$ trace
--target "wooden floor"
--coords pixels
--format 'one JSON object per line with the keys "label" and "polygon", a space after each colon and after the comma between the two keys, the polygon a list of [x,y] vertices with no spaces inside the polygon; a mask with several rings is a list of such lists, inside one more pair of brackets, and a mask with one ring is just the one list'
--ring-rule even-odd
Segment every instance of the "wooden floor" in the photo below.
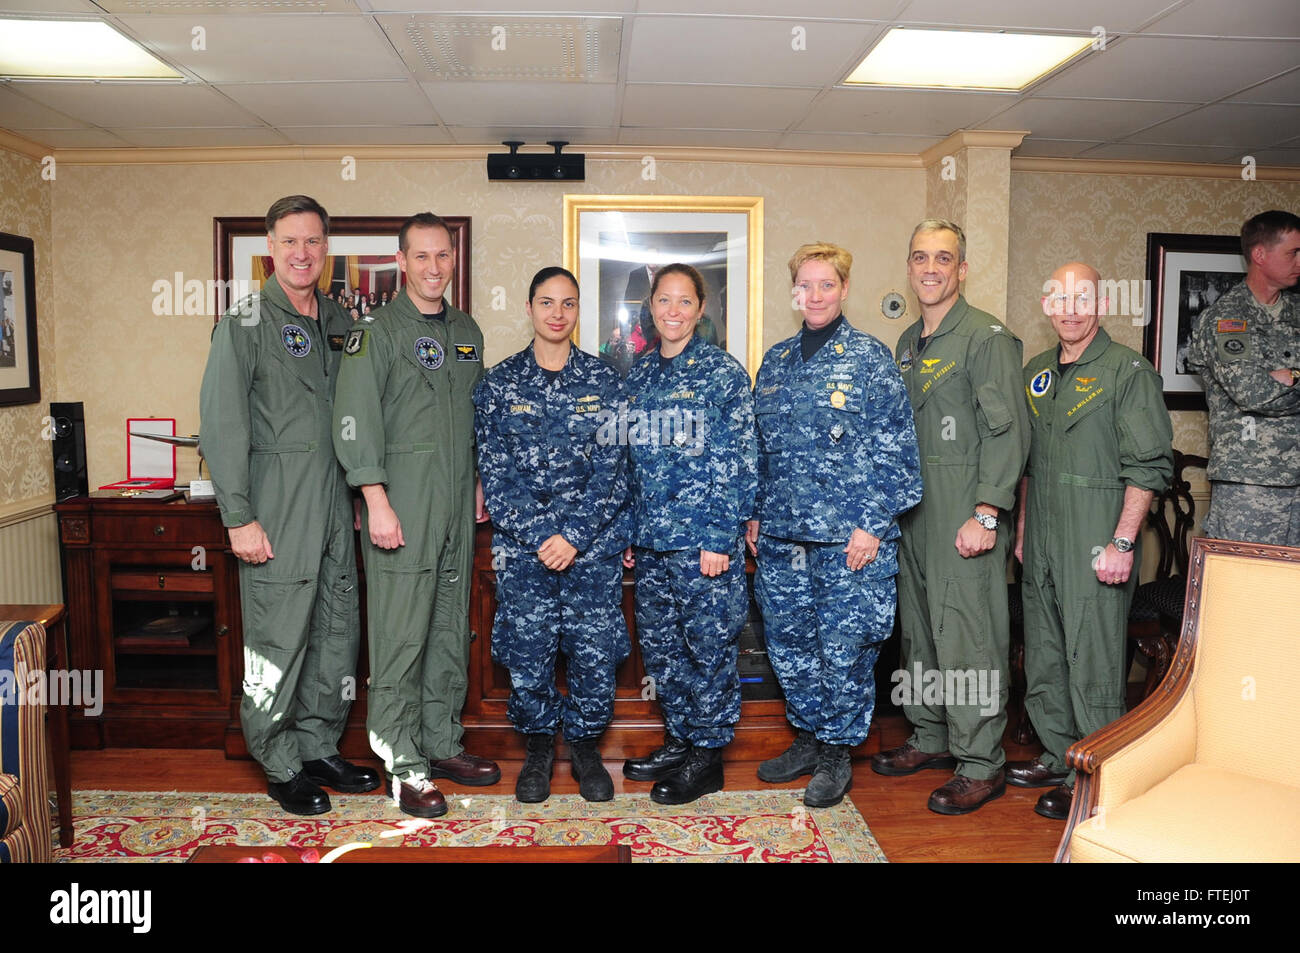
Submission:
{"label": "wooden floor", "polygon": [[[888,778],[874,774],[865,759],[855,761],[851,797],[891,862],[1050,862],[1065,824],[1040,817],[1031,810],[1042,790],[1008,787],[1005,795],[971,814],[955,818],[938,815],[925,808],[929,793],[948,779],[948,772],[924,771],[910,777]],[[73,789],[160,790],[243,792],[265,791],[265,779],[254,761],[228,760],[217,750],[152,749],[107,749],[98,751],[72,751],[71,761]],[[727,763],[727,789],[803,788],[807,778],[785,785],[768,785],[756,779],[757,762]],[[893,747],[907,739],[909,728],[897,715],[878,718],[867,747]],[[502,761],[503,780],[495,787],[470,789],[482,793],[511,793],[522,762]],[[621,776],[621,762],[607,761],[618,792],[648,795],[650,784],[627,781]],[[552,792],[575,793],[578,785],[570,777],[567,761],[556,762]],[[1023,749],[1008,740],[1006,747],[1008,760],[1032,757],[1039,749]],[[439,782],[444,793],[458,790],[448,782]]]}

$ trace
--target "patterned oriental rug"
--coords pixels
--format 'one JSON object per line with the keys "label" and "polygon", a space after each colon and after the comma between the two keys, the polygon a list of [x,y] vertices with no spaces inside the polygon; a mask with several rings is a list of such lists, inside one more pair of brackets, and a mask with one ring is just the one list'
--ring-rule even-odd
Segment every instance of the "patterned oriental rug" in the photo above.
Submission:
{"label": "patterned oriental rug", "polygon": [[403,815],[386,796],[331,794],[333,812],[310,819],[287,814],[264,794],[91,791],[73,791],[74,843],[70,849],[55,849],[55,861],[180,862],[199,846],[223,844],[276,845],[327,850],[358,841],[375,846],[552,846],[628,844],[635,861],[816,863],[886,862],[885,856],[860,813],[848,798],[835,808],[808,810],[801,803],[802,790],[726,791],[681,807],[655,805],[647,796],[620,795],[608,803],[590,804],[576,794],[554,795],[544,804],[523,805],[509,795],[449,794],[449,814],[428,821]]}

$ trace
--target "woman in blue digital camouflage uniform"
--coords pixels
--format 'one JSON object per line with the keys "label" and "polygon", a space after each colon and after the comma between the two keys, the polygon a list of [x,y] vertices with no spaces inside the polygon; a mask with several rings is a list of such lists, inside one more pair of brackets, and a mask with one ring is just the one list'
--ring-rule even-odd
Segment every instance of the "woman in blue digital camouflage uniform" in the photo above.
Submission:
{"label": "woman in blue digital camouflage uniform", "polygon": [[763,614],[769,658],[786,696],[787,716],[798,735],[787,751],[759,766],[759,779],[776,784],[811,773],[804,804],[822,808],[839,802],[851,783],[850,748],[865,740],[874,706],[874,668],[879,646],[892,632],[896,600],[898,516],[920,501],[922,487],[912,411],[901,376],[886,345],[849,325],[842,313],[853,256],[836,245],[821,243],[800,247],[789,263],[795,300],[805,319],[799,333],[769,349],[758,374],[755,392],[757,429],[761,446],[757,501],[747,537],[758,563],[756,591]]}
{"label": "woman in blue digital camouflage uniform", "polygon": [[634,364],[625,384],[628,406],[623,425],[630,450],[634,522],[633,545],[625,555],[625,564],[636,569],[636,620],[639,646],[667,727],[664,745],[646,758],[625,761],[624,774],[630,779],[656,781],[650,795],[657,803],[682,804],[723,788],[721,749],[732,739],[741,708],[736,646],[748,609],[741,524],[750,517],[756,480],[756,449],[748,374],[735,358],[695,334],[704,306],[704,284],[699,272],[687,264],[669,264],[656,272],[649,299],[659,345]]}

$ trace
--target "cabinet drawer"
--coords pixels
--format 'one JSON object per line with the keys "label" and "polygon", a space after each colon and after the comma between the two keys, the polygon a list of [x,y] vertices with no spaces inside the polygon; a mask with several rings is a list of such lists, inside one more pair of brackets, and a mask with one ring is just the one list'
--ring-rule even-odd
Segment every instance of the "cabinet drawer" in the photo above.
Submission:
{"label": "cabinet drawer", "polygon": [[111,588],[114,592],[137,591],[146,591],[188,593],[213,593],[213,581],[211,573],[192,570],[188,568],[175,567],[153,571],[138,569],[115,571],[111,574]]}
{"label": "cabinet drawer", "polygon": [[185,514],[183,510],[175,514],[143,515],[138,516],[94,514],[93,523],[94,538],[101,542],[151,542],[190,545],[201,544],[221,546],[226,541],[220,522]]}

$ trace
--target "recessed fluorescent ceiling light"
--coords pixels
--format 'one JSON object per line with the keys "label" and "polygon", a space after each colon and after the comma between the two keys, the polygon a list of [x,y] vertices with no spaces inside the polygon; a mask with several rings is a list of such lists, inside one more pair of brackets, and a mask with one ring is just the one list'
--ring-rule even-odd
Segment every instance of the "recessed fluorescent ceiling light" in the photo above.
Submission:
{"label": "recessed fluorescent ceiling light", "polygon": [[891,29],[848,77],[846,84],[939,88],[961,88],[1003,90],[1020,90],[1090,46],[1093,37],[965,31],[907,29],[897,27]]}
{"label": "recessed fluorescent ceiling light", "polygon": [[167,79],[182,79],[180,74],[129,39],[101,21],[0,19],[0,75],[9,77],[42,78]]}

